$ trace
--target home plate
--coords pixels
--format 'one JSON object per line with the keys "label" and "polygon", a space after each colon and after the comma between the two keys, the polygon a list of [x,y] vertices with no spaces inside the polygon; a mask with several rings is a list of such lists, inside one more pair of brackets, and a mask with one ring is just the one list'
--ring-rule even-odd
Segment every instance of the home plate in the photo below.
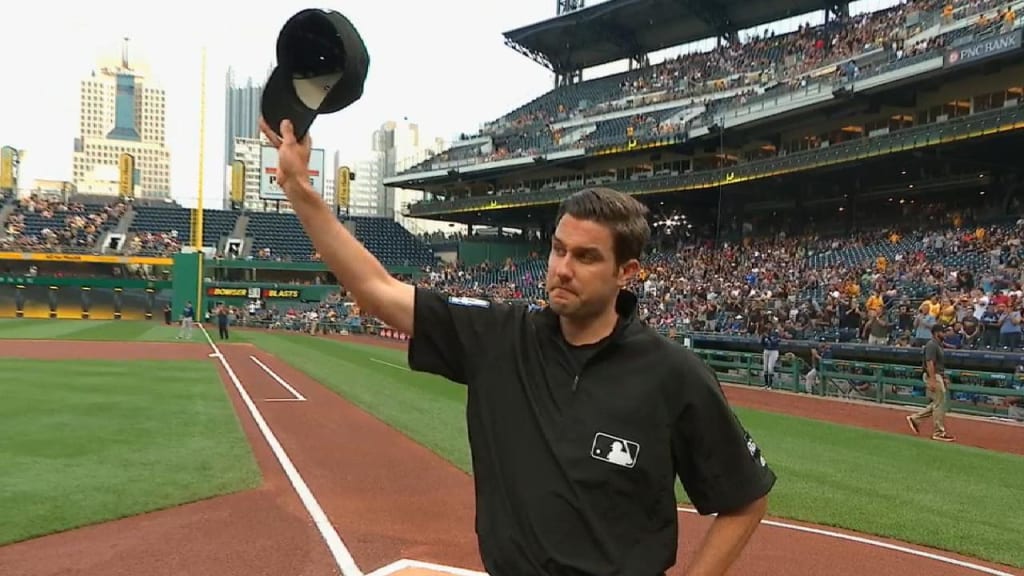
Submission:
{"label": "home plate", "polygon": [[381,568],[367,575],[368,576],[488,576],[487,573],[436,564],[412,560],[404,559]]}

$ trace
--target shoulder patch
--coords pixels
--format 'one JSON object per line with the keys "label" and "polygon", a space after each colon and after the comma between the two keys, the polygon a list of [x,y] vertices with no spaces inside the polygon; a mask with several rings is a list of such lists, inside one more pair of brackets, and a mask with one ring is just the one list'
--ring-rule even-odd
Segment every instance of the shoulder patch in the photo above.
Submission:
{"label": "shoulder patch", "polygon": [[454,305],[486,308],[490,307],[490,302],[486,300],[467,297],[460,297],[452,296],[448,298],[448,302]]}

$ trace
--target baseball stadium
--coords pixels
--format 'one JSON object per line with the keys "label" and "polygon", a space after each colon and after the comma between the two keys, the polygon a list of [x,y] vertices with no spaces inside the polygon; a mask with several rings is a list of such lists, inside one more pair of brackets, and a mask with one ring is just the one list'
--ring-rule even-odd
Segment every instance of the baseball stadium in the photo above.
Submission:
{"label": "baseball stadium", "polygon": [[[1024,514],[1020,486],[1024,468],[1024,170],[1017,155],[1024,140],[1023,0],[908,0],[883,10],[852,15],[848,3],[813,0],[608,0],[588,7],[582,0],[558,0],[555,17],[504,33],[505,45],[552,71],[555,87],[384,181],[386,186],[426,193],[407,216],[468,225],[468,234],[415,234],[394,219],[347,214],[349,168],[336,177],[337,219],[399,279],[454,296],[545,307],[547,262],[560,202],[581,189],[600,186],[628,194],[648,206],[652,237],[632,289],[646,323],[705,361],[778,480],[768,499],[768,512],[730,573],[752,576],[1024,575]],[[294,213],[248,211],[236,182],[232,209],[194,209],[134,196],[132,159],[123,159],[121,195],[17,194],[18,150],[3,147],[0,258],[0,399],[0,575],[484,575],[476,536],[472,454],[467,439],[467,387],[409,367],[409,336],[364,312],[324,263]],[[935,336],[941,341],[949,387],[945,432],[932,434],[932,419],[907,419],[927,404],[922,352]],[[682,575],[711,523],[677,481],[679,559],[669,574]],[[823,8],[826,22],[784,34],[744,35],[738,33]],[[653,52],[709,38],[719,40],[709,51],[654,62]],[[629,59],[627,72],[583,80],[584,70]]]}

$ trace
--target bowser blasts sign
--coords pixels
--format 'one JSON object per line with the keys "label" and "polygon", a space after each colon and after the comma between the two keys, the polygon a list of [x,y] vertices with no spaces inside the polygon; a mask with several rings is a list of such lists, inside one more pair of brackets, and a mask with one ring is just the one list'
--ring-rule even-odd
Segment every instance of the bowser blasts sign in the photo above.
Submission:
{"label": "bowser blasts sign", "polygon": [[[274,201],[279,200],[286,201],[287,199],[277,182],[278,153],[276,148],[269,146],[262,146],[261,151],[260,182],[259,194],[261,199]],[[325,155],[323,149],[312,149],[308,166],[311,187],[322,197],[324,193],[324,169]]]}

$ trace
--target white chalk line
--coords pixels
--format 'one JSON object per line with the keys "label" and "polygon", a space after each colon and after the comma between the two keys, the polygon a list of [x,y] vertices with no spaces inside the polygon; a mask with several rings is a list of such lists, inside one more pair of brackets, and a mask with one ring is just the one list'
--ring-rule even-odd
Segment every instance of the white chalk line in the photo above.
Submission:
{"label": "white chalk line", "polygon": [[449,566],[425,562],[407,559],[402,559],[379,569],[366,576],[389,576],[407,569],[417,569],[431,570],[445,574],[450,574],[454,576],[488,576],[487,573],[458,568]]}
{"label": "white chalk line", "polygon": [[306,483],[279,442],[232,368],[202,325],[200,329],[228,375],[259,429],[285,473],[288,479],[327,546],[343,576],[364,576],[356,564],[351,554]]}
{"label": "white chalk line", "polygon": [[[1016,576],[1010,573],[949,557],[894,544],[819,528],[815,528],[772,520],[762,520],[761,524],[768,526],[812,534],[890,550],[956,566],[992,576]],[[487,573],[407,559],[402,559],[371,572],[368,576],[388,576],[399,573],[403,570],[416,568],[427,569],[456,576],[487,576]],[[695,509],[684,507],[676,507],[679,512],[699,515]]]}
{"label": "white chalk line", "polygon": [[406,371],[411,371],[409,367],[377,359],[372,357],[368,359],[373,362],[395,368],[400,369]]}
{"label": "white chalk line", "polygon": [[[762,520],[761,524],[773,527],[780,528],[843,540],[890,550],[924,558],[995,576],[1017,576],[1013,574],[946,556],[867,538],[828,530],[787,523],[773,520]],[[677,511],[697,515],[696,509],[685,507],[677,507]]]}
{"label": "white chalk line", "polygon": [[254,356],[250,354],[249,358],[255,363],[274,380],[292,394],[293,398],[287,399],[268,399],[265,401],[306,401],[306,398],[275,372]]}

